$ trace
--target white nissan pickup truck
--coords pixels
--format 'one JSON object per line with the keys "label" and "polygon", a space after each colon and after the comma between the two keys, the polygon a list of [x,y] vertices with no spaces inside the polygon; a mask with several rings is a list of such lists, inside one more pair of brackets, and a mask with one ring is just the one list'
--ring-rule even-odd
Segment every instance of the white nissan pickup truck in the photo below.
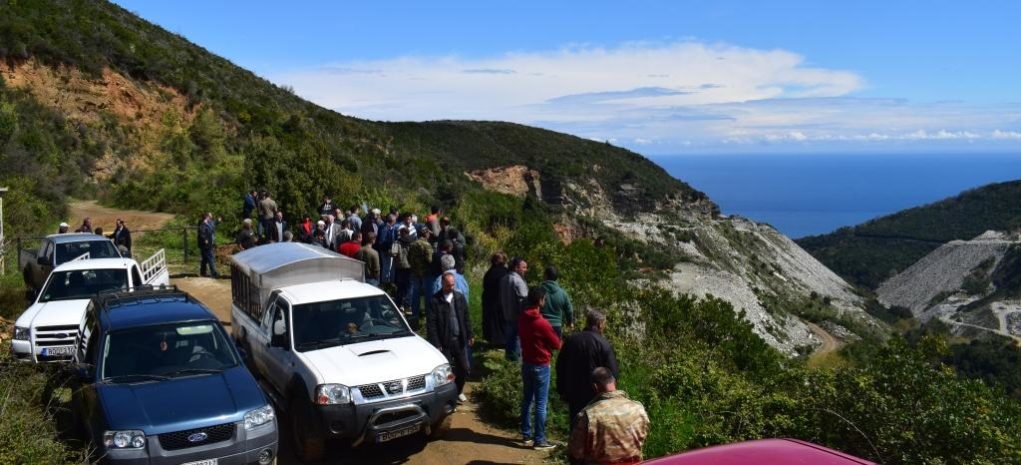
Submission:
{"label": "white nissan pickup truck", "polygon": [[356,446],[367,441],[377,443],[417,434],[435,436],[447,429],[458,398],[453,373],[444,355],[410,329],[398,307],[384,292],[364,282],[363,263],[312,245],[296,243],[275,243],[250,249],[232,256],[232,332],[239,346],[247,355],[249,368],[260,378],[264,388],[289,418],[296,453],[302,461],[320,461],[328,441],[344,441]]}
{"label": "white nissan pickup truck", "polygon": [[130,289],[146,285],[169,285],[169,276],[164,251],[161,249],[141,264],[130,258],[91,258],[86,254],[57,266],[49,275],[32,303],[16,321],[12,349],[15,358],[22,361],[41,362],[70,361],[75,352],[79,327],[92,297],[101,292]]}

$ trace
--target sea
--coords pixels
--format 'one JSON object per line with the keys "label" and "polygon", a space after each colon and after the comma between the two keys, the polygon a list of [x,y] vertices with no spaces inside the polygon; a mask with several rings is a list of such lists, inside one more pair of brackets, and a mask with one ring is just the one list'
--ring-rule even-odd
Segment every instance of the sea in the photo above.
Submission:
{"label": "sea", "polygon": [[844,226],[856,225],[871,219],[954,196],[966,190],[992,183],[1021,179],[1021,154],[858,154],[850,155],[828,154],[756,154],[752,155],[714,154],[710,155],[663,155],[649,157],[673,176],[704,192],[719,205],[724,214],[735,214],[772,225],[787,236],[794,238],[827,233]]}

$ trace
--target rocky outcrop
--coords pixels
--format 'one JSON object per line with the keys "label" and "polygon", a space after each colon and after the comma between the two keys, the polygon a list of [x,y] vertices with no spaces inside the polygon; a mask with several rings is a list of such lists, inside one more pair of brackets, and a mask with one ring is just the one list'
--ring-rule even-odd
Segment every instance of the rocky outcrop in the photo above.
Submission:
{"label": "rocky outcrop", "polygon": [[501,193],[523,198],[530,194],[542,199],[542,190],[539,172],[522,165],[513,165],[482,170],[469,171],[465,173],[468,178],[479,183],[486,189]]}
{"label": "rocky outcrop", "polygon": [[877,292],[880,302],[889,306],[900,306],[910,309],[916,318],[924,322],[941,315],[946,315],[982,295],[973,295],[971,299],[963,298],[975,293],[975,289],[964,289],[966,280],[971,276],[981,280],[998,265],[1013,242],[1005,234],[989,231],[969,241],[952,241],[940,247],[900,273],[882,283]]}

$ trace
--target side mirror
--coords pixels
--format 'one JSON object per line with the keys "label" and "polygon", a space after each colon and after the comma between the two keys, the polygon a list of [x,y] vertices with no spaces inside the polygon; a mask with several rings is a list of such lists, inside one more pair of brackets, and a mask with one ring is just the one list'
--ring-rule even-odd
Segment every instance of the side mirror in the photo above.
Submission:
{"label": "side mirror", "polygon": [[48,258],[49,257],[39,256],[41,257],[37,257],[37,264],[40,265],[45,266],[50,264]]}

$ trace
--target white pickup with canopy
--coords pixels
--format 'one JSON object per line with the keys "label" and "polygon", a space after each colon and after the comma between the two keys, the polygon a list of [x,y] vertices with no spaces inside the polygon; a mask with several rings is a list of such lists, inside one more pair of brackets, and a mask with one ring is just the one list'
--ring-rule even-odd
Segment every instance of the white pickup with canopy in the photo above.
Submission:
{"label": "white pickup with canopy", "polygon": [[[364,265],[361,261],[349,258],[318,246],[301,243],[288,242],[269,244],[252,248],[233,255],[232,280],[235,304],[241,307],[251,307],[257,305],[260,309],[265,306],[273,290],[293,285],[334,280],[348,279],[364,282]],[[239,300],[250,300],[247,302],[239,302]]]}

